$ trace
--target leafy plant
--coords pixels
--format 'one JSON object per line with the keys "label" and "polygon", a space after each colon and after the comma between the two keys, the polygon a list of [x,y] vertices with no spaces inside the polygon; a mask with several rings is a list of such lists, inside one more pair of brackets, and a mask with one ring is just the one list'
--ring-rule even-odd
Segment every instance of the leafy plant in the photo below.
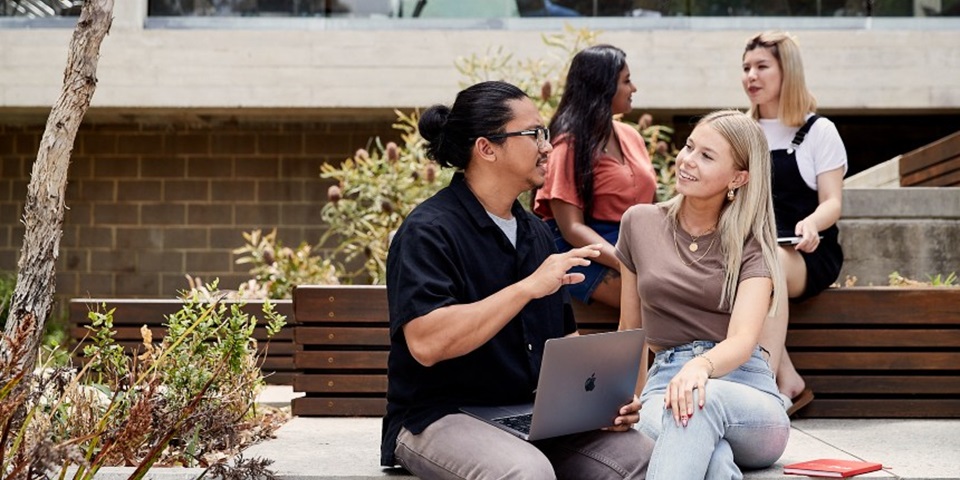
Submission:
{"label": "leafy plant", "polygon": [[[318,284],[331,285],[338,284],[337,271],[331,262],[316,255],[312,246],[303,241],[295,250],[284,246],[277,238],[277,233],[275,229],[270,233],[264,235],[260,229],[243,234],[246,244],[234,250],[234,254],[242,256],[236,260],[236,264],[251,264],[250,273],[255,277],[238,288],[238,298],[245,299],[254,298],[287,299],[292,297],[292,291],[298,284]],[[202,285],[197,285],[192,283],[192,288],[197,289]]]}
{"label": "leafy plant", "polygon": [[362,267],[352,270],[341,266],[341,276],[350,282],[365,275],[371,284],[383,284],[390,237],[414,207],[448,184],[453,172],[449,169],[441,170],[437,164],[425,156],[423,140],[418,131],[419,114],[415,112],[408,115],[397,110],[398,119],[393,127],[401,132],[402,147],[391,141],[384,145],[376,138],[374,150],[359,149],[353,158],[346,159],[338,168],[325,163],[321,168],[321,177],[335,179],[339,182],[328,189],[328,202],[322,209],[322,218],[329,228],[321,240],[321,244],[332,238],[340,240],[334,251],[342,255],[345,265],[362,258]]}
{"label": "leafy plant", "polygon": [[927,277],[931,279],[930,280],[932,286],[957,286],[957,277],[956,272],[952,272],[945,277],[942,277],[942,274],[930,275]]}
{"label": "leafy plant", "polygon": [[671,141],[675,132],[673,128],[665,125],[652,125],[653,118],[648,114],[643,114],[635,126],[643,137],[647,146],[651,161],[657,174],[657,201],[664,201],[673,197],[676,193],[676,158],[678,151]]}
{"label": "leafy plant", "polygon": [[88,312],[88,318],[91,324],[85,327],[93,334],[89,337],[92,343],[84,347],[83,352],[84,356],[90,359],[89,366],[91,371],[97,374],[97,383],[104,383],[116,385],[129,375],[128,360],[121,345],[117,344],[114,338],[116,332],[113,327],[113,316],[115,309],[104,311],[97,310]]}
{"label": "leafy plant", "polygon": [[[452,171],[439,169],[436,164],[425,157],[424,142],[417,129],[418,113],[405,114],[397,111],[398,121],[392,126],[401,132],[401,145],[390,142],[384,146],[379,138],[372,140],[372,149],[359,149],[354,156],[343,161],[339,166],[325,165],[321,167],[321,177],[338,181],[328,191],[328,203],[322,208],[322,217],[328,228],[320,244],[333,237],[339,241],[332,251],[344,260],[338,269],[343,279],[352,282],[363,279],[375,284],[383,283],[390,237],[414,207],[448,184]],[[541,35],[542,41],[550,48],[546,58],[519,60],[501,47],[491,48],[483,55],[475,54],[457,59],[455,66],[465,79],[460,84],[465,87],[484,80],[503,80],[517,85],[536,103],[544,119],[552,118],[562,96],[567,71],[574,55],[585,47],[596,44],[599,33],[585,29],[576,29],[568,25],[561,33]],[[645,115],[634,126],[646,140],[654,166],[658,174],[658,199],[665,200],[674,195],[675,160],[676,150],[671,144],[672,128],[661,125],[652,125],[652,117]],[[531,205],[528,191],[520,199],[522,205]],[[363,262],[359,268],[349,269],[343,265],[356,264],[358,260]]]}
{"label": "leafy plant", "polygon": [[954,287],[958,286],[956,272],[952,272],[945,276],[939,273],[935,275],[928,275],[929,282],[918,281],[903,276],[897,271],[893,271],[888,277],[890,287],[891,286],[911,287],[916,286],[950,287]]}
{"label": "leafy plant", "polygon": [[[78,466],[73,479],[91,479],[103,465],[137,465],[132,478],[143,478],[152,465],[209,466],[226,458],[210,452],[234,452],[243,444],[266,436],[278,425],[272,420],[258,423],[273,427],[250,434],[255,417],[276,416],[273,412],[252,410],[255,394],[264,382],[256,361],[257,342],[251,337],[258,320],[243,311],[241,302],[208,302],[196,294],[186,296],[182,310],[167,317],[168,334],[156,345],[148,328],[142,328],[143,348],[138,356],[123,355],[112,334],[113,310],[91,312],[93,345],[84,351],[89,359],[81,371],[71,368],[44,368],[40,373],[13,371],[16,361],[0,366],[0,463],[5,478],[35,478],[57,476],[64,478],[68,466]],[[268,337],[278,332],[284,321],[268,300],[262,308]],[[9,344],[11,359],[21,355],[29,329],[25,326]],[[216,283],[205,287],[216,295]]]}

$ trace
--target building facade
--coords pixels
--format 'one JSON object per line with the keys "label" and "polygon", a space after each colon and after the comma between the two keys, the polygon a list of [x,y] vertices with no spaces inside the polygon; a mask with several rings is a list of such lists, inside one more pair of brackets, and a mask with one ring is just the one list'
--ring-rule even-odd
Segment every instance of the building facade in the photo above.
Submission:
{"label": "building facade", "polygon": [[[234,264],[233,249],[243,244],[242,231],[277,228],[284,244],[315,243],[324,231],[319,215],[330,182],[318,178],[321,163],[342,161],[375,137],[390,141],[400,136],[391,126],[395,109],[407,110],[452,101],[464,78],[454,65],[459,58],[501,46],[518,60],[553,55],[541,34],[561,31],[566,25],[600,31],[599,40],[625,49],[638,90],[634,97],[635,114],[650,111],[658,122],[674,124],[680,142],[696,116],[718,108],[747,108],[740,84],[740,59],[745,38],[759,31],[776,28],[789,30],[800,38],[809,85],[818,98],[821,112],[835,120],[847,144],[853,171],[861,170],[960,129],[960,19],[944,17],[701,17],[463,18],[213,17],[152,17],[147,0],[116,1],[114,24],[102,46],[96,95],[75,143],[67,190],[67,212],[58,267],[57,292],[67,297],[165,297],[187,287],[185,274],[220,280],[227,289],[247,278],[245,266]],[[74,18],[0,19],[0,270],[15,270],[23,233],[20,214],[47,112],[58,96]]]}

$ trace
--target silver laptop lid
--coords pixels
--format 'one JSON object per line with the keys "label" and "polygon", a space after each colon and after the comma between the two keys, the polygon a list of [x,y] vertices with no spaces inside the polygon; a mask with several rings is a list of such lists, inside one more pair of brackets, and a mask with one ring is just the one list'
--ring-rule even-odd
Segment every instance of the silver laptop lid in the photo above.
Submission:
{"label": "silver laptop lid", "polygon": [[550,339],[546,343],[534,408],[529,440],[534,440],[612,426],[620,407],[632,400],[636,387],[645,335],[642,329]]}

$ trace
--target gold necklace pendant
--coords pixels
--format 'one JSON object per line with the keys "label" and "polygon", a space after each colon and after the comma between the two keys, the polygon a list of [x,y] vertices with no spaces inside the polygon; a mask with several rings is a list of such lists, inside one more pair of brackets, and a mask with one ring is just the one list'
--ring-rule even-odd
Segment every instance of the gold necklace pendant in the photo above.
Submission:
{"label": "gold necklace pendant", "polygon": [[[679,247],[679,242],[677,238],[677,227],[679,220],[673,224],[673,236],[675,251],[679,259],[684,266],[691,266],[695,263],[699,263],[710,251],[717,238],[715,235],[709,243],[703,254],[698,257],[693,257],[690,262],[685,261],[681,253]],[[695,237],[692,242],[687,248],[692,252],[697,252],[699,248],[698,242],[699,238],[707,233],[705,232],[699,236]],[[708,232],[714,230],[717,227],[713,227]]]}

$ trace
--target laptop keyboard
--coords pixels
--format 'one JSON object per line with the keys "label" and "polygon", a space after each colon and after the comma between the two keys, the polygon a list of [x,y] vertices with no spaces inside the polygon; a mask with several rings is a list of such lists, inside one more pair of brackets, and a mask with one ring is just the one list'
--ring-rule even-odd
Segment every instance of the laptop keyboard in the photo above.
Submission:
{"label": "laptop keyboard", "polygon": [[532,417],[532,413],[497,418],[492,420],[507,427],[525,434],[529,434]]}

